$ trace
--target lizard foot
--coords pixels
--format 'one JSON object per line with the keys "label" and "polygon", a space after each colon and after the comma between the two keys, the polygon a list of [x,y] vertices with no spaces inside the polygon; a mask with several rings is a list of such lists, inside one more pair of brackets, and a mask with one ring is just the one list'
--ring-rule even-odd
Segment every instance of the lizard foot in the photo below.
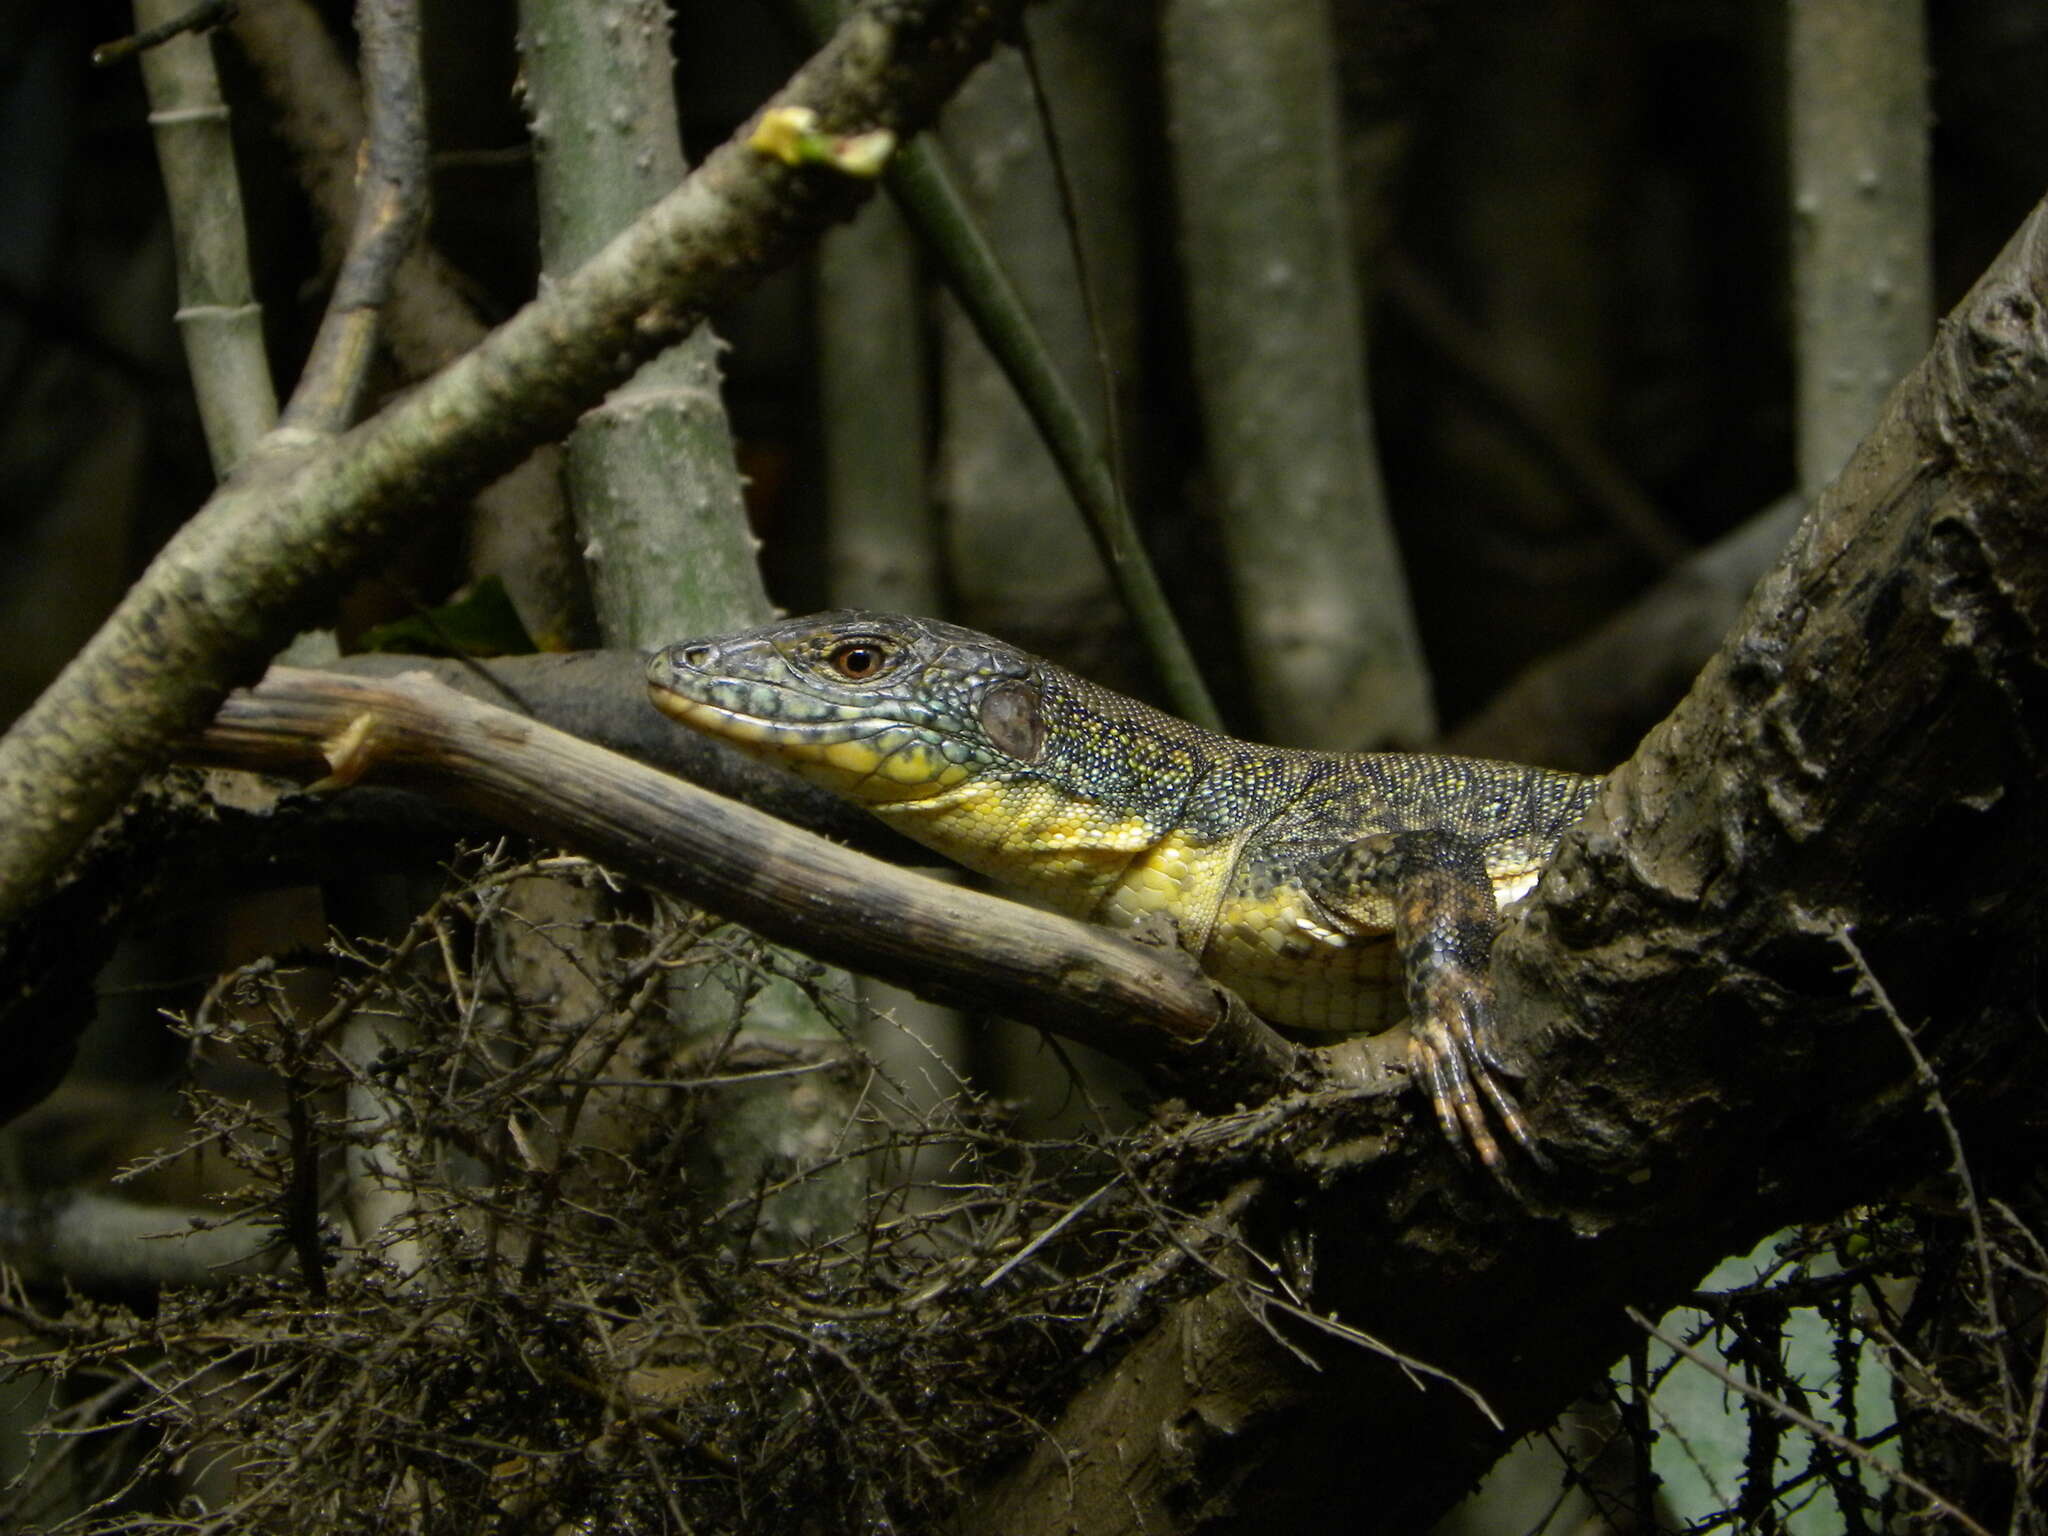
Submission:
{"label": "lizard foot", "polygon": [[1522,1109],[1500,1079],[1514,1075],[1494,1045],[1491,1001],[1483,984],[1442,985],[1447,979],[1440,974],[1411,989],[1427,996],[1427,1006],[1417,1009],[1410,1022],[1409,1064],[1426,1089],[1446,1137],[1462,1155],[1476,1157],[1495,1177],[1505,1179],[1507,1162],[1489,1122],[1488,1109],[1539,1168],[1551,1168]]}
{"label": "lizard foot", "polygon": [[1482,850],[1470,841],[1438,828],[1363,837],[1341,849],[1323,876],[1324,904],[1361,890],[1384,892],[1391,906],[1392,928],[1406,981],[1410,1031],[1409,1066],[1427,1090],[1446,1136],[1464,1156],[1474,1155],[1505,1184],[1508,1164],[1490,1122],[1501,1124],[1539,1168],[1550,1169],[1529,1122],[1501,1079],[1518,1075],[1498,1050],[1490,970],[1492,942],[1499,928],[1499,914]]}

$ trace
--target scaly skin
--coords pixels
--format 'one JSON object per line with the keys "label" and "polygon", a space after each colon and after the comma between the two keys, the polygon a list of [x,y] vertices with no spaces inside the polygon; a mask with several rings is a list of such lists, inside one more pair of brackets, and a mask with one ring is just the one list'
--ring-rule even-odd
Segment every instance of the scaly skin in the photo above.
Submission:
{"label": "scaly skin", "polygon": [[1483,1103],[1540,1159],[1525,1121],[1499,1081],[1487,963],[1500,907],[1529,890],[1564,830],[1588,807],[1598,781],[1558,771],[1432,755],[1316,753],[1259,745],[1206,732],[982,634],[935,620],[844,610],[666,647],[649,662],[650,694],[665,714],[835,790],[945,856],[1073,915],[1121,928],[1165,919],[1205,969],[1275,1024],[1312,1032],[1377,1032],[1411,1016],[1411,1057],[1453,1142],[1501,1165]]}

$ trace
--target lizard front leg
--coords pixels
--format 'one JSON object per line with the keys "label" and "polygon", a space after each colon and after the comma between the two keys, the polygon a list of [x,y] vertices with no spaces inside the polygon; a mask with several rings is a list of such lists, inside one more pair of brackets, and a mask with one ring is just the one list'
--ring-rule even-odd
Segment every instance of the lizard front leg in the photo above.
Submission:
{"label": "lizard front leg", "polygon": [[1440,828],[1375,834],[1354,841],[1325,858],[1305,885],[1317,903],[1347,926],[1367,924],[1371,911],[1383,932],[1387,909],[1404,974],[1410,1026],[1409,1064],[1428,1092],[1445,1134],[1461,1152],[1475,1152],[1488,1168],[1500,1174],[1506,1163],[1488,1121],[1486,1105],[1539,1166],[1549,1166],[1521,1109],[1500,1079],[1516,1075],[1503,1059],[1498,1041],[1489,953],[1501,920],[1482,851],[1476,843]]}

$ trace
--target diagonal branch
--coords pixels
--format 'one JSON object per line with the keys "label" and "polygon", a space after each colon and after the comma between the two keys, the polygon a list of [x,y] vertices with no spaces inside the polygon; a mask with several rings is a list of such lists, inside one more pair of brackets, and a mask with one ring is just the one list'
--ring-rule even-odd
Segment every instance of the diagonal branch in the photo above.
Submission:
{"label": "diagonal branch", "polygon": [[[866,190],[828,165],[790,165],[748,147],[751,123],[592,261],[517,314],[474,351],[368,422],[289,465],[270,465],[224,488],[167,546],[90,643],[0,743],[0,821],[11,833],[0,853],[0,919],[19,912],[147,772],[348,578],[408,529],[410,513],[480,485],[565,429],[597,398],[691,328],[706,309],[791,258]],[[860,10],[769,105],[808,107],[827,132],[918,129],[1014,17],[1023,0],[895,0]]]}
{"label": "diagonal branch", "polygon": [[396,271],[416,242],[427,214],[427,127],[417,0],[359,0],[357,15],[368,129],[363,148],[360,183],[348,247],[307,364],[282,419],[285,428],[325,435],[341,431],[353,420],[376,348],[382,312],[391,295]]}
{"label": "diagonal branch", "polygon": [[1320,1079],[1322,1054],[1290,1045],[1205,979],[1179,948],[1137,944],[1101,929],[897,869],[528,719],[461,695],[427,678],[366,679],[280,667],[256,687],[232,694],[197,744],[195,755],[216,765],[417,787],[537,835],[566,841],[627,874],[685,897],[821,959],[860,969],[937,1001],[997,1011],[1111,1052],[1200,1103],[1225,1108]]}
{"label": "diagonal branch", "polygon": [[1880,1198],[1950,1164],[1913,1060],[1842,968],[1836,936],[1846,923],[1942,1077],[1942,1097],[1976,1162],[2037,1167],[2045,1043],[2039,1025],[2039,936],[2048,919],[2037,854],[2048,838],[2048,541],[2048,206],[2043,206],[1958,308],[1681,706],[1615,774],[1494,951],[1503,1009],[1534,1068],[1523,1099],[1561,1171],[1529,1189],[1537,1214],[1485,1203],[1422,1157],[1380,1158],[1358,1175],[1268,1180],[1294,1199],[1250,1234],[1270,1247],[1316,1241],[1315,1304],[1471,1384],[1499,1411],[1509,1433],[1492,1432],[1455,1393],[1419,1390],[1381,1362],[1324,1351],[1312,1373],[1279,1347],[1266,1323],[1220,1289],[1187,1302],[1071,1403],[1046,1445],[996,1484],[961,1528],[1069,1531],[1318,1529],[1425,1530],[1519,1434],[1553,1418],[1632,1344],[1625,1307],[1656,1316],[1720,1258],[1784,1225]]}

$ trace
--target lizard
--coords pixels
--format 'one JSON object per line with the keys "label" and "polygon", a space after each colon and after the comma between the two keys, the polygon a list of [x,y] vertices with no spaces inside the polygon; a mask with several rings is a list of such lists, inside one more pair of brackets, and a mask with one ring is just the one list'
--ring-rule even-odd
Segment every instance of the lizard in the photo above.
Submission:
{"label": "lizard", "polygon": [[1409,1019],[1408,1061],[1452,1144],[1499,1173],[1505,1163],[1487,1108],[1540,1166],[1546,1161],[1504,1078],[1514,1076],[1499,1047],[1489,966],[1501,908],[1529,892],[1565,830],[1589,807],[1600,780],[1562,771],[1443,755],[1321,752],[1264,745],[1209,732],[980,632],[933,619],[841,609],[668,646],[652,654],[646,670],[652,703],[669,717],[823,785],[943,856],[1075,917],[1129,930],[1166,921],[1203,970],[1270,1022],[1301,1035],[1376,1033]]}

